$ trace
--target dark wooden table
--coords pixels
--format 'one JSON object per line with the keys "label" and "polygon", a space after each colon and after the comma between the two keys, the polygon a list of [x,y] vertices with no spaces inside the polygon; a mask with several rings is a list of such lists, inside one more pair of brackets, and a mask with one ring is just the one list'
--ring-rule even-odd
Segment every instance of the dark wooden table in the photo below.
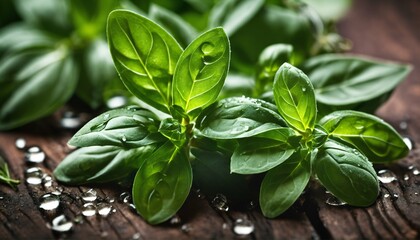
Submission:
{"label": "dark wooden table", "polygon": [[[356,0],[350,12],[339,24],[339,32],[352,41],[354,46],[352,52],[388,60],[409,63],[415,67],[407,80],[398,87],[388,102],[378,110],[377,114],[389,122],[402,134],[411,138],[414,142],[414,147],[409,156],[396,163],[386,166],[377,166],[377,170],[388,169],[397,179],[387,184],[381,184],[381,194],[373,206],[366,208],[357,208],[346,206],[331,206],[324,203],[329,196],[323,189],[315,185],[303,195],[291,209],[281,216],[272,220],[264,218],[258,209],[238,211],[234,209],[226,212],[218,211],[209,204],[210,199],[200,198],[193,192],[178,214],[180,223],[167,223],[157,226],[148,225],[134,212],[130,206],[119,199],[119,195],[126,190],[115,186],[92,186],[74,187],[60,186],[54,181],[51,186],[33,185],[23,182],[16,191],[0,184],[0,239],[52,239],[56,238],[87,239],[228,239],[236,238],[251,239],[288,239],[292,238],[307,239],[311,238],[360,239],[416,239],[420,238],[420,176],[414,169],[420,169],[420,149],[416,148],[420,140],[420,81],[420,2],[416,0]],[[71,137],[72,132],[58,128],[57,117],[50,117],[13,131],[0,133],[0,154],[5,157],[10,166],[12,175],[20,179],[25,179],[24,172],[28,167],[38,166],[48,175],[70,151],[66,145],[67,140]],[[93,187],[97,191],[98,201],[108,201],[113,198],[112,206],[115,210],[108,216],[81,217],[83,202],[80,198],[82,193]],[[15,147],[15,140],[21,137],[27,140],[27,145],[38,145],[45,151],[47,158],[43,163],[30,165],[24,161],[24,153]],[[39,208],[40,196],[58,188],[62,190],[60,206],[55,211],[46,211]],[[75,223],[72,231],[65,233],[54,232],[51,228],[51,220],[62,213]],[[252,234],[245,236],[238,236],[231,230],[237,218],[251,220],[255,228]]]}

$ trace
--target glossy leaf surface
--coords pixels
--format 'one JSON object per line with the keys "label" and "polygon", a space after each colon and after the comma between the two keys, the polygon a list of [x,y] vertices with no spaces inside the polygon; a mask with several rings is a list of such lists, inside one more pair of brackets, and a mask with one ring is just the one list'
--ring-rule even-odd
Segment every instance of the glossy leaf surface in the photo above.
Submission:
{"label": "glossy leaf surface", "polygon": [[409,149],[400,136],[392,127],[381,119],[372,115],[360,112],[353,111],[347,110],[349,111],[337,111],[328,115],[321,119],[320,124],[326,129],[330,136],[346,141],[361,151],[370,161],[378,163],[384,163],[405,157],[408,153]]}
{"label": "glossy leaf surface", "polygon": [[299,197],[308,183],[311,175],[310,169],[302,158],[298,152],[294,154],[286,161],[280,165],[270,170],[265,176],[262,182],[260,190],[260,205],[264,216],[271,218],[277,217],[288,209]]}
{"label": "glossy leaf surface", "polygon": [[141,166],[136,175],[133,186],[133,201],[137,210],[144,219],[151,224],[156,224],[164,222],[174,215],[181,207],[188,195],[192,184],[192,172],[190,164],[186,155],[182,150],[176,148],[171,142],[168,142],[153,153],[150,157],[146,159],[144,164]]}
{"label": "glossy leaf surface", "polygon": [[301,132],[305,132],[309,129],[313,129],[315,124],[317,110],[315,96],[311,82],[305,74],[300,70],[285,62],[278,70],[275,76],[273,90],[274,98],[279,112],[286,121],[294,128]]}
{"label": "glossy leaf surface", "polygon": [[192,112],[206,107],[213,103],[217,98],[224,84],[229,66],[230,58],[230,49],[227,37],[222,28],[215,28],[204,33],[194,40],[185,50],[182,54],[177,64],[174,75],[173,90],[173,104],[182,107],[187,114],[192,117],[197,116]]}
{"label": "glossy leaf surface", "polygon": [[364,155],[357,150],[329,139],[320,150],[314,162],[314,170],[319,180],[327,189],[329,191],[341,200],[353,206],[369,206],[375,201],[379,193],[379,185],[375,170],[372,165]]}
{"label": "glossy leaf surface", "polygon": [[284,128],[286,124],[279,114],[275,111],[275,106],[269,103],[259,100],[242,97],[235,97],[222,100],[208,108],[198,117],[196,124],[196,128],[200,130],[200,134],[207,137],[215,139],[232,139],[249,137],[275,129]]}
{"label": "glossy leaf surface", "polygon": [[312,58],[302,64],[301,68],[309,77],[315,89],[316,97],[318,101],[327,105],[331,105],[335,106],[353,104],[371,100],[383,95],[387,95],[390,92],[402,81],[403,81],[410,71],[410,67],[403,65],[383,62],[355,56],[347,56],[336,54],[328,54]]}
{"label": "glossy leaf surface", "polygon": [[110,145],[122,147],[138,147],[162,141],[165,139],[158,133],[158,122],[154,114],[147,110],[134,107],[128,107],[126,108],[111,110],[100,115],[90,121],[86,124],[70,139],[69,144],[73,146],[84,147],[98,145]]}
{"label": "glossy leaf surface", "polygon": [[114,62],[116,68],[122,80],[128,89],[136,96],[143,101],[160,110],[167,113],[169,112],[171,84],[176,64],[182,51],[182,49],[173,37],[158,25],[150,20],[132,12],[124,10],[116,10],[110,13],[108,20],[107,32],[110,49]]}

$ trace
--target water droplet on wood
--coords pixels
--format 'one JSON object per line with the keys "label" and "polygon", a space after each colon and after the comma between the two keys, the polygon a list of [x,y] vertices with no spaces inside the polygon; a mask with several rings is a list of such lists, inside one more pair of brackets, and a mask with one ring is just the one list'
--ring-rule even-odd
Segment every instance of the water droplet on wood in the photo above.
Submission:
{"label": "water droplet on wood", "polygon": [[15,142],[15,145],[17,149],[22,150],[26,147],[26,140],[23,138],[17,138]]}
{"label": "water droplet on wood", "polygon": [[420,172],[417,168],[413,168],[412,171],[413,175],[417,176],[418,174],[419,176]]}
{"label": "water droplet on wood", "polygon": [[37,167],[33,167],[28,169],[27,169],[25,173],[26,177],[26,182],[29,184],[34,185],[38,185],[42,183],[42,181],[43,173],[41,169]]}
{"label": "water droplet on wood", "polygon": [[181,218],[177,215],[173,216],[170,220],[170,224],[175,225],[177,225],[181,223]]}
{"label": "water droplet on wood", "polygon": [[71,230],[73,226],[73,223],[67,219],[65,215],[60,215],[58,216],[52,220],[52,224],[51,229],[57,232],[67,232]]}
{"label": "water droplet on wood", "polygon": [[52,193],[46,193],[40,197],[40,203],[39,208],[43,209],[44,210],[53,210],[57,208],[60,204],[60,200],[59,196]]}
{"label": "water droplet on wood", "polygon": [[347,204],[346,202],[342,201],[336,197],[332,195],[333,196],[328,197],[326,201],[326,205],[327,204],[331,206],[343,206]]}
{"label": "water droplet on wood", "polygon": [[141,239],[141,237],[140,233],[137,233],[133,234],[133,235],[131,239],[133,240],[137,240]]}
{"label": "water droplet on wood", "polygon": [[399,125],[400,129],[402,130],[406,130],[408,127],[408,122],[406,121],[401,121]]}
{"label": "water droplet on wood", "polygon": [[27,162],[34,163],[40,163],[44,161],[46,156],[45,157],[45,153],[41,150],[41,148],[37,146],[33,146],[29,148],[28,148],[25,153],[25,159]]}
{"label": "water droplet on wood", "polygon": [[385,169],[378,171],[378,179],[380,182],[385,184],[393,182],[397,180],[396,176],[392,171]]}
{"label": "water droplet on wood", "polygon": [[124,192],[120,194],[119,198],[120,202],[124,203],[128,203],[131,202],[131,197],[130,193],[126,192]]}
{"label": "water droplet on wood", "polygon": [[191,231],[192,230],[191,226],[190,226],[187,224],[183,224],[181,227],[181,231],[185,233],[187,233]]}
{"label": "water droplet on wood", "polygon": [[217,194],[213,199],[211,203],[212,205],[212,206],[221,211],[227,212],[229,209],[229,208],[226,196],[225,196],[222,194]]}
{"label": "water droplet on wood", "polygon": [[86,202],[92,202],[96,200],[97,198],[97,193],[94,189],[91,189],[87,190],[88,191],[82,193],[82,197],[81,195],[83,201]]}
{"label": "water droplet on wood", "polygon": [[92,203],[85,203],[83,206],[82,211],[82,215],[86,216],[87,217],[93,216],[95,215],[97,210],[95,205]]}
{"label": "water droplet on wood", "polygon": [[233,226],[233,232],[238,235],[243,236],[245,236],[251,234],[254,230],[254,225],[250,220],[244,219],[238,218],[240,219],[236,219]]}
{"label": "water droplet on wood", "polygon": [[112,207],[113,206],[108,203],[101,202],[103,203],[98,203],[96,207],[97,209],[98,214],[103,217],[107,217],[111,212],[112,208]]}

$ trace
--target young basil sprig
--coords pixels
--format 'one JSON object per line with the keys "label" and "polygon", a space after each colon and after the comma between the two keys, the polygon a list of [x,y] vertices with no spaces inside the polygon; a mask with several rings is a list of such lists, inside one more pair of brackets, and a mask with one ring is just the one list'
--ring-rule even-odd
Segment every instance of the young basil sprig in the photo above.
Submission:
{"label": "young basil sprig", "polygon": [[408,155],[408,148],[395,130],[382,120],[369,114],[353,111],[337,111],[326,116],[316,125],[317,109],[314,87],[308,77],[300,70],[285,62],[275,74],[273,90],[277,111],[273,111],[273,105],[260,100],[245,98],[232,98],[223,100],[215,104],[200,115],[197,125],[201,135],[215,140],[230,139],[237,139],[231,159],[231,172],[242,174],[251,174],[267,172],[261,184],[260,193],[260,204],[263,214],[268,217],[276,217],[288,209],[299,197],[308,183],[311,175],[317,177],[321,183],[333,194],[343,201],[355,206],[368,206],[374,202],[379,192],[379,183],[371,162],[387,163]]}
{"label": "young basil sprig", "polygon": [[20,180],[14,179],[10,176],[10,174],[8,166],[6,162],[0,154],[0,182],[3,183],[7,184],[11,187],[15,189],[17,184],[21,183],[20,182]]}
{"label": "young basil sprig", "polygon": [[[186,200],[192,184],[192,170],[190,162],[190,149],[194,131],[194,122],[199,114],[216,100],[223,85],[229,67],[230,57],[230,47],[228,39],[222,28],[214,28],[197,37],[183,50],[175,39],[161,27],[152,21],[142,16],[126,10],[115,10],[109,14],[107,29],[108,42],[115,67],[127,89],[141,100],[149,105],[150,110],[134,107],[111,110],[100,115],[89,122],[70,139],[69,144],[81,148],[72,153],[58,166],[54,172],[58,180],[71,184],[79,184],[123,180],[135,173],[132,191],[133,201],[139,214],[152,224],[164,222],[175,214]],[[165,113],[161,119],[149,110]],[[198,152],[195,156],[204,156]]]}

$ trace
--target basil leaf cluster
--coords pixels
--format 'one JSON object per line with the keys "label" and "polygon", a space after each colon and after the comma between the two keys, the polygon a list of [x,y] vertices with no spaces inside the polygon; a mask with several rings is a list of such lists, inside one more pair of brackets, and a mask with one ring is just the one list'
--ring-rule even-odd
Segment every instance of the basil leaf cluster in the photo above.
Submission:
{"label": "basil leaf cluster", "polygon": [[240,174],[252,174],[265,173],[260,189],[259,199],[262,212],[267,217],[275,217],[283,213],[299,198],[313,175],[325,188],[341,200],[353,206],[369,206],[375,201],[379,193],[379,182],[372,163],[387,163],[402,158],[408,154],[408,148],[400,136],[391,126],[375,116],[366,113],[350,110],[334,111],[317,121],[317,107],[316,94],[312,82],[303,71],[287,63],[283,63],[274,75],[273,94],[275,105],[259,100],[244,97],[224,99],[207,109],[198,119],[197,126],[202,136],[218,141],[225,139],[235,139],[237,143],[232,151],[230,171]]}

